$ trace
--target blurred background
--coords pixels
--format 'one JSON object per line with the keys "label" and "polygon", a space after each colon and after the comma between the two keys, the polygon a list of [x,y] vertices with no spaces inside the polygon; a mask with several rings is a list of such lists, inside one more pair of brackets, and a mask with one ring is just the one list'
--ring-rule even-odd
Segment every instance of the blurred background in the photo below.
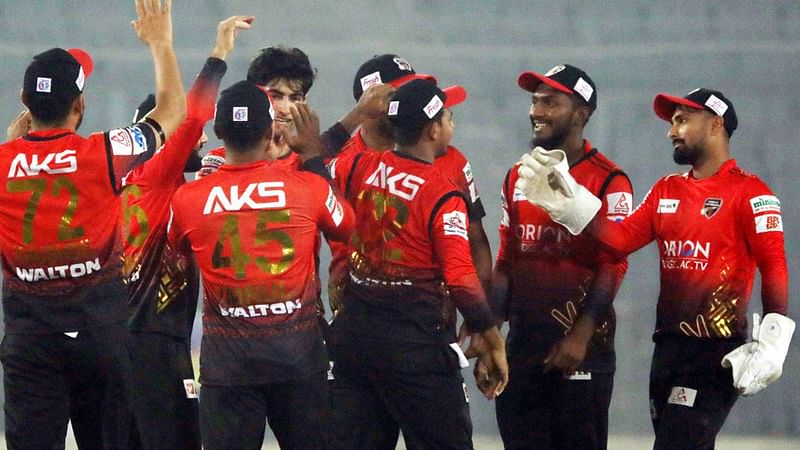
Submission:
{"label": "blurred background", "polygon": [[[526,151],[532,133],[527,115],[531,97],[515,85],[516,76],[523,70],[545,71],[562,62],[583,68],[597,84],[598,106],[585,132],[593,144],[628,171],[637,204],[659,176],[686,169],[673,165],[666,123],[654,115],[651,102],[658,91],[682,95],[700,86],[719,89],[734,103],[741,123],[730,144],[739,165],[763,178],[782,200],[790,279],[798,278],[800,199],[797,119],[800,114],[800,3],[796,0],[613,1],[467,0],[306,1],[173,0],[175,46],[187,88],[213,46],[217,22],[237,13],[257,16],[253,28],[239,37],[222,87],[244,78],[249,60],[261,47],[280,43],[306,50],[319,74],[308,98],[326,128],[353,106],[352,81],[357,66],[375,54],[396,53],[408,59],[417,71],[435,74],[443,85],[462,84],[470,94],[466,103],[454,109],[456,124],[454,142],[470,160],[487,213],[483,224],[496,252],[500,186],[507,169]],[[31,56],[52,47],[83,47],[95,57],[95,70],[86,87],[87,112],[80,132],[87,133],[127,124],[140,100],[153,89],[153,70],[148,49],[138,41],[129,23],[135,16],[132,0],[24,1],[0,0],[0,124],[8,124],[22,109],[19,97],[23,74]],[[616,383],[610,411],[611,434],[650,436],[647,385],[658,284],[658,257],[653,244],[635,253],[615,305],[618,314]],[[783,379],[753,398],[740,399],[721,433],[800,439],[800,353],[796,337],[784,367]],[[491,436],[497,432],[492,407],[473,388],[471,404],[476,433]],[[798,287],[792,282],[789,313],[797,318]],[[760,312],[760,286],[756,283],[750,309]],[[219,143],[213,136],[208,149]]]}

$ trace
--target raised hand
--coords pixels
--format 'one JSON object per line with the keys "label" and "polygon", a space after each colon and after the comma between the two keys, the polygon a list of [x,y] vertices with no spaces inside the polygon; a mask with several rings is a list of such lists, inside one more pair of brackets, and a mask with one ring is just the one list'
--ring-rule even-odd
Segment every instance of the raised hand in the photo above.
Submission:
{"label": "raised hand", "polygon": [[234,48],[235,41],[238,35],[241,30],[250,29],[255,18],[254,16],[249,16],[237,15],[229,18],[219,23],[215,46],[210,56],[224,60]]}
{"label": "raised hand", "polygon": [[132,22],[133,27],[136,32],[139,39],[149,46],[164,44],[172,46],[173,37],[172,32],[171,5],[171,0],[135,0],[137,19]]}

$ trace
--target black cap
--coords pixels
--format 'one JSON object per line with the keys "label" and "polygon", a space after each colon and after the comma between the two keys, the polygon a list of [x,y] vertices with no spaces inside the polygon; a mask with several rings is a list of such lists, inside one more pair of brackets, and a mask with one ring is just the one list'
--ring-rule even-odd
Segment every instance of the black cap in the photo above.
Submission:
{"label": "black cap", "polygon": [[63,104],[74,100],[83,90],[85,82],[93,70],[93,60],[85,50],[74,48],[69,49],[53,48],[33,57],[33,61],[28,66],[25,73],[23,91],[31,98],[36,97],[51,98]]}
{"label": "black cap", "polygon": [[460,86],[452,86],[442,90],[429,80],[413,80],[397,88],[389,103],[388,114],[390,122],[396,126],[404,128],[418,127],[434,119],[441,110],[454,106],[464,101],[467,96],[466,90]]}
{"label": "black cap", "polygon": [[361,65],[356,73],[353,85],[353,93],[356,100],[360,99],[363,92],[373,85],[388,84],[398,87],[405,83],[414,79],[425,79],[430,80],[436,83],[436,79],[432,75],[424,74],[418,74],[406,59],[394,54],[384,54],[375,56]]}
{"label": "black cap", "polygon": [[139,105],[135,111],[133,116],[132,123],[135,123],[141,121],[143,117],[155,108],[156,103],[154,94],[149,94]]}
{"label": "black cap", "polygon": [[596,109],[597,101],[597,90],[595,85],[591,78],[582,70],[576,67],[566,64],[562,64],[552,68],[544,75],[529,71],[520,74],[517,81],[519,86],[525,90],[533,93],[542,82],[564,93],[573,95],[585,104],[593,111]]}
{"label": "black cap", "polygon": [[223,90],[217,103],[215,119],[215,127],[226,133],[234,132],[238,130],[254,128],[260,130],[271,126],[274,116],[274,110],[266,92],[255,83],[248,81],[240,81]]}
{"label": "black cap", "polygon": [[724,127],[729,137],[738,126],[738,119],[732,103],[719,91],[702,88],[699,88],[692,91],[684,97],[679,97],[663,93],[657,94],[654,100],[654,109],[657,116],[662,119],[671,122],[675,109],[679,106],[686,106],[695,109],[708,111],[715,115],[722,117],[724,121]]}

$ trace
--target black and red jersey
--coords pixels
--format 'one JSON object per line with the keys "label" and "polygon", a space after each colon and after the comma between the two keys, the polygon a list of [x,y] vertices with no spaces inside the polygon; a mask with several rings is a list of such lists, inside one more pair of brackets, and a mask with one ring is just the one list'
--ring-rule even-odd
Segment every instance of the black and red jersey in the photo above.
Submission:
{"label": "black and red jersey", "polygon": [[170,242],[179,248],[188,246],[194,254],[201,271],[204,292],[203,337],[201,352],[201,378],[205,383],[229,385],[287,381],[324,369],[328,365],[315,305],[317,290],[315,263],[316,236],[320,230],[331,239],[345,239],[352,230],[354,219],[352,209],[338,199],[330,185],[318,175],[261,161],[245,165],[222,165],[217,172],[181,187],[173,197],[172,208],[173,215],[169,231]]}
{"label": "black and red jersey", "polygon": [[736,166],[735,160],[727,160],[713,176],[697,180],[691,172],[666,176],[658,181],[630,217],[618,224],[594,221],[591,231],[611,247],[622,253],[629,253],[655,240],[660,254],[660,292],[658,301],[655,335],[672,334],[700,338],[745,338],[747,333],[746,313],[754,280],[755,268],[759,269],[762,280],[762,300],[764,312],[786,313],[788,297],[788,281],[780,201],[762,180]]}
{"label": "black and red jersey", "polygon": [[191,336],[199,289],[199,278],[194,260],[190,255],[185,255],[166,245],[170,202],[175,191],[185,183],[183,169],[189,156],[201,137],[205,123],[213,116],[215,101],[221,80],[226,70],[225,62],[216,58],[209,58],[187,94],[187,108],[189,115],[155,156],[129,173],[123,180],[122,209],[124,240],[124,274],[128,287],[129,323],[131,330],[161,333],[187,339]]}
{"label": "black and red jersey", "polygon": [[2,256],[4,294],[3,298],[6,333],[71,332],[124,320],[124,301],[97,288],[105,282],[120,283],[121,256],[120,201],[118,196],[121,176],[151,156],[155,150],[156,137],[150,125],[137,125],[93,134],[86,139],[65,128],[31,132],[0,147],[0,249]]}
{"label": "black and red jersey", "polygon": [[[481,220],[485,215],[485,211],[477,190],[470,164],[463,154],[455,146],[448,146],[446,153],[435,159],[433,165],[439,169],[450,181],[454,182],[467,201],[468,213],[470,222]],[[330,298],[335,298],[335,302],[339,302],[346,278],[348,261],[350,253],[347,243],[339,242],[329,242],[332,257],[329,269],[328,294]],[[389,149],[378,150],[367,147],[359,129],[343,147],[338,156],[329,162],[329,167],[335,167],[337,159],[365,152],[388,151]],[[335,170],[330,174],[335,177]]]}
{"label": "black and red jersey", "polygon": [[409,342],[451,341],[454,336],[456,306],[461,312],[472,331],[483,331],[494,324],[473,265],[467,234],[468,220],[466,201],[459,188],[434,165],[397,151],[360,153],[342,156],[329,165],[335,184],[352,204],[357,216],[356,230],[350,240],[351,254],[345,296],[345,305],[354,302],[374,309],[358,332],[390,340]]}
{"label": "black and red jersey", "polygon": [[[581,368],[585,370],[608,370],[614,367],[613,345],[615,329],[614,309],[610,305],[627,269],[627,262],[612,255],[597,240],[587,233],[574,236],[564,227],[552,221],[545,211],[529,202],[515,186],[518,177],[519,162],[508,172],[501,191],[502,217],[499,229],[500,243],[495,269],[509,275],[509,291],[506,303],[508,310],[503,312],[509,319],[508,352],[516,358],[540,364],[553,345],[569,331],[577,318],[584,313],[592,314],[598,325],[588,355]],[[630,214],[633,205],[632,188],[629,179],[619,167],[585,141],[583,157],[570,167],[570,174],[581,184],[602,200],[601,215],[612,221],[619,221]],[[591,301],[599,301],[603,312],[592,311]]]}

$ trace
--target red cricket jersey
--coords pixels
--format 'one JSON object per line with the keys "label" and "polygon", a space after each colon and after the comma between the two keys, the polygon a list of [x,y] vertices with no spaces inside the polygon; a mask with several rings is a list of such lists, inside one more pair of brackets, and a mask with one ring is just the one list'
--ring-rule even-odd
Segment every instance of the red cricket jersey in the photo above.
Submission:
{"label": "red cricket jersey", "polygon": [[[485,215],[485,211],[476,187],[471,167],[468,161],[456,147],[448,146],[447,152],[434,160],[434,166],[440,169],[442,173],[456,185],[468,201],[469,218],[470,222],[481,220]],[[350,253],[351,253],[346,242],[328,242],[332,256],[329,268],[328,293],[332,305],[337,305],[341,302],[341,298],[347,274],[347,267]],[[378,150],[367,147],[359,129],[343,147],[338,157],[342,157],[365,152],[388,151],[389,149]],[[329,162],[329,168],[336,165],[336,157]],[[333,169],[331,175],[336,177]],[[341,186],[345,187],[342,181]]]}
{"label": "red cricket jersey", "polygon": [[219,84],[226,70],[225,62],[216,58],[209,58],[187,94],[187,108],[189,115],[155,156],[129,173],[123,180],[122,208],[124,239],[124,274],[128,287],[129,323],[131,330],[155,332],[185,339],[190,339],[196,309],[199,287],[198,270],[193,258],[167,246],[167,229],[170,202],[175,191],[185,183],[183,169],[189,156],[196,146],[202,134],[204,125],[213,115]]}
{"label": "red cricket jersey", "polygon": [[[156,139],[151,126],[134,126],[93,134],[86,138],[64,129],[33,132],[0,146],[0,247],[4,277],[4,316],[7,333],[36,333],[77,331],[125,320],[124,290],[119,291],[122,245],[120,223],[119,178],[133,167],[152,156]],[[113,284],[104,293],[106,282]]]}
{"label": "red cricket jersey", "polygon": [[202,275],[204,293],[203,338],[201,352],[201,377],[204,383],[228,385],[254,384],[292,380],[326,368],[328,364],[316,311],[315,241],[319,230],[332,239],[345,239],[352,230],[354,218],[352,208],[338,200],[329,184],[316,174],[261,162],[244,165],[223,165],[217,172],[181,187],[173,198],[169,237],[172,244],[179,247],[189,244],[195,255]]}
{"label": "red cricket jersey", "polygon": [[[595,317],[598,327],[581,370],[613,370],[615,363],[613,348],[615,329],[614,309],[610,305],[627,269],[627,260],[615,258],[594,238],[587,233],[574,236],[564,227],[552,221],[544,210],[531,204],[515,186],[519,164],[515,164],[507,175],[501,191],[502,217],[499,228],[500,244],[496,260],[496,269],[509,275],[509,288],[506,314],[509,320],[508,353],[516,359],[540,364],[553,345],[569,331],[577,318],[586,311],[588,301],[599,301],[610,306],[603,314]],[[570,167],[570,173],[574,178],[602,200],[601,213],[610,221],[620,221],[631,213],[633,202],[631,182],[618,166],[585,141],[583,157]]]}
{"label": "red cricket jersey", "polygon": [[691,172],[666,176],[658,181],[629,218],[618,224],[602,222],[594,223],[592,232],[617,251],[629,253],[656,239],[660,256],[660,285],[655,334],[675,334],[698,338],[718,338],[747,337],[746,314],[757,266],[762,276],[762,300],[764,312],[786,313],[788,297],[788,282],[780,202],[762,180],[736,166],[735,160],[728,160],[715,175],[699,180],[694,178]]}
{"label": "red cricket jersey", "polygon": [[382,339],[406,342],[453,342],[455,322],[455,306],[459,309],[472,331],[483,331],[494,324],[473,265],[467,236],[468,218],[465,200],[457,186],[432,164],[395,151],[359,153],[338,158],[330,167],[339,188],[355,208],[357,219],[356,230],[349,241],[353,250],[349,264],[349,276],[344,292],[346,309],[368,307],[371,313],[361,317],[366,323],[353,327],[357,333]]}

